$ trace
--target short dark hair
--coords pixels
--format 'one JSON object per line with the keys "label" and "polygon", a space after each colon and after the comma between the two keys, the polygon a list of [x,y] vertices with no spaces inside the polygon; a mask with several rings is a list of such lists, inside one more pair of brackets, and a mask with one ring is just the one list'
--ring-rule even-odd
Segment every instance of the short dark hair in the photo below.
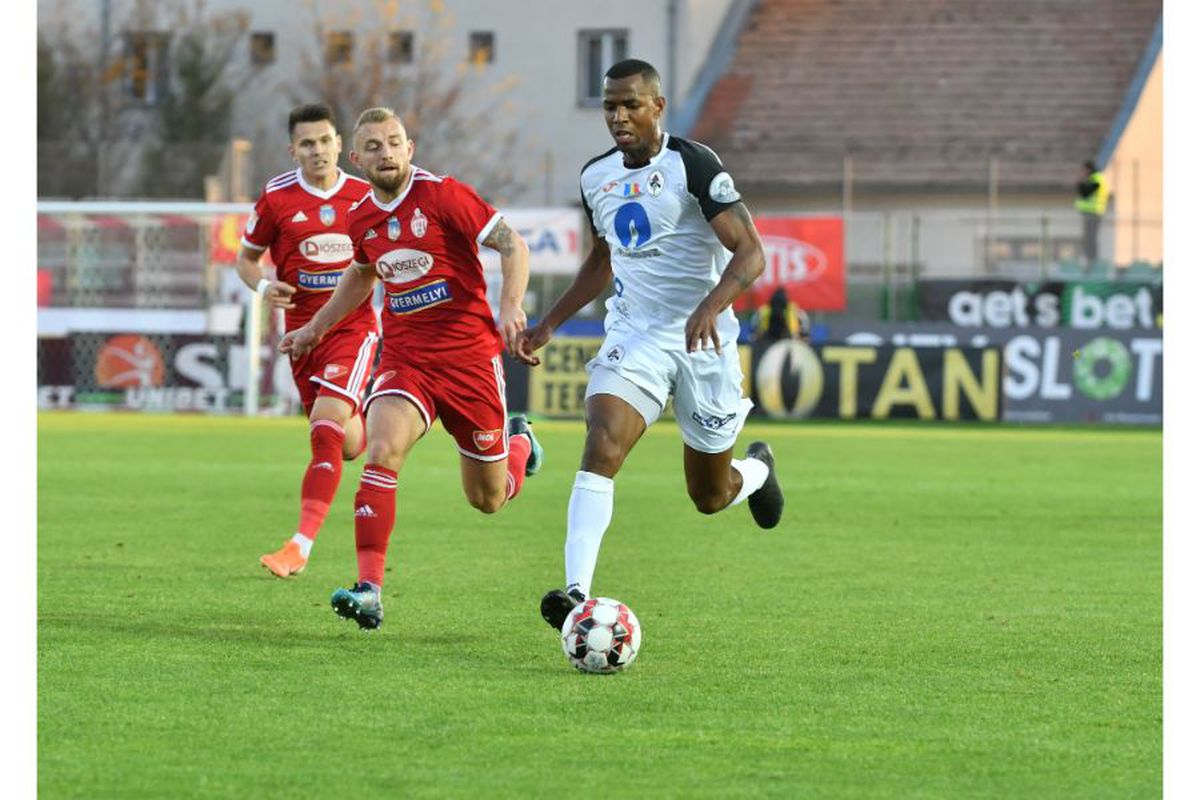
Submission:
{"label": "short dark hair", "polygon": [[337,125],[333,110],[328,105],[319,103],[299,105],[291,110],[288,119],[288,130],[289,136],[293,134],[296,126],[301,123],[325,121],[329,121],[336,131]]}
{"label": "short dark hair", "polygon": [[655,67],[647,62],[637,59],[626,59],[611,66],[605,74],[606,78],[618,80],[640,75],[645,83],[652,85],[657,89],[661,89],[661,78]]}

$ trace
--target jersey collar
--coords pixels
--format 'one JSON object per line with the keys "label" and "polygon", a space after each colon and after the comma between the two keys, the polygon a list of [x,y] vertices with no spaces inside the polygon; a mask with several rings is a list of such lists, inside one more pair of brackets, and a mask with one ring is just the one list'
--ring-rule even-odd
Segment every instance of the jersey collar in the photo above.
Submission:
{"label": "jersey collar", "polygon": [[665,131],[662,131],[662,139],[659,152],[656,154],[644,165],[636,167],[630,167],[625,165],[623,159],[623,154],[621,154],[621,163],[623,168],[632,171],[644,169],[654,165],[664,157],[668,149],[669,134]]}
{"label": "jersey collar", "polygon": [[381,210],[388,212],[392,212],[400,205],[409,193],[416,181],[417,173],[423,171],[421,168],[410,162],[410,173],[407,186],[394,200],[386,204],[380,202],[374,192],[373,187],[370,193],[371,201]]}
{"label": "jersey collar", "polygon": [[342,188],[346,179],[346,174],[339,167],[337,181],[327,190],[321,190],[307,183],[304,178],[303,173],[301,168],[297,168],[296,173],[299,185],[307,192],[322,199],[329,199],[338,193]]}

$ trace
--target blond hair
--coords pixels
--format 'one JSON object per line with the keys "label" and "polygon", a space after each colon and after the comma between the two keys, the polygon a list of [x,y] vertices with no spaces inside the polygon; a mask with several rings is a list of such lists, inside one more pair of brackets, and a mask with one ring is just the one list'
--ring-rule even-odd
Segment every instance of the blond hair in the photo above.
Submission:
{"label": "blond hair", "polygon": [[[361,126],[368,124],[385,122],[392,119],[400,120],[394,110],[384,107],[374,107],[362,111],[358,117],[353,130],[356,135]],[[400,126],[404,127],[402,121]]]}

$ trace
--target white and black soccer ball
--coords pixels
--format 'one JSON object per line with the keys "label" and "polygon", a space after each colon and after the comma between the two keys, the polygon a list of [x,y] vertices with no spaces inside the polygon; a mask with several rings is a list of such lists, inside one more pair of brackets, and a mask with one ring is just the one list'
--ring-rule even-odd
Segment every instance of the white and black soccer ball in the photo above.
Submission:
{"label": "white and black soccer ball", "polygon": [[563,650],[571,664],[581,671],[592,673],[613,673],[627,667],[636,659],[641,643],[641,627],[636,615],[629,607],[614,599],[601,597],[588,599],[574,608],[564,622],[561,632]]}

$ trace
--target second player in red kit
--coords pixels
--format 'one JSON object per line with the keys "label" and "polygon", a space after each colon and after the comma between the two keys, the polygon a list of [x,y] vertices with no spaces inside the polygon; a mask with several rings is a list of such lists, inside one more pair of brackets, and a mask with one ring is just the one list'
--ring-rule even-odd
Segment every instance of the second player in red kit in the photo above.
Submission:
{"label": "second player in red kit", "polygon": [[[354,509],[359,578],[353,588],[336,590],[331,601],[336,612],[366,628],[377,628],[383,619],[380,597],[387,545],[395,518],[397,476],[410,449],[438,418],[454,439],[460,455],[463,489],[471,505],[488,514],[496,511],[519,492],[524,478],[540,468],[541,451],[524,416],[507,419],[501,350],[513,348],[527,321],[521,306],[528,280],[528,248],[519,235],[468,185],[450,177],[434,175],[410,163],[414,146],[393,111],[381,108],[364,111],[356,124],[351,159],[367,178],[372,190],[349,211],[349,231],[355,254],[330,301],[306,325],[285,335],[279,349],[303,359],[337,321],[370,294],[379,279],[384,282],[383,349],[376,379],[366,400],[368,455]],[[501,255],[502,284],[498,319],[493,318],[477,248],[483,244]]]}
{"label": "second player in red kit", "polygon": [[[285,311],[285,330],[294,330],[309,321],[332,295],[354,252],[348,232],[348,211],[369,189],[367,182],[343,173],[337,165],[342,143],[328,106],[306,105],[295,108],[289,116],[290,152],[300,167],[268,181],[246,225],[238,265],[239,275],[271,306]],[[379,341],[378,322],[369,302],[364,300],[342,318],[316,349],[291,362],[294,380],[309,422],[311,457],[301,485],[301,510],[296,532],[278,551],[261,556],[260,563],[279,578],[302,572],[340,482],[343,459],[355,459],[365,448],[365,432],[360,406]],[[265,277],[258,261],[268,248],[277,273],[274,280]]]}

